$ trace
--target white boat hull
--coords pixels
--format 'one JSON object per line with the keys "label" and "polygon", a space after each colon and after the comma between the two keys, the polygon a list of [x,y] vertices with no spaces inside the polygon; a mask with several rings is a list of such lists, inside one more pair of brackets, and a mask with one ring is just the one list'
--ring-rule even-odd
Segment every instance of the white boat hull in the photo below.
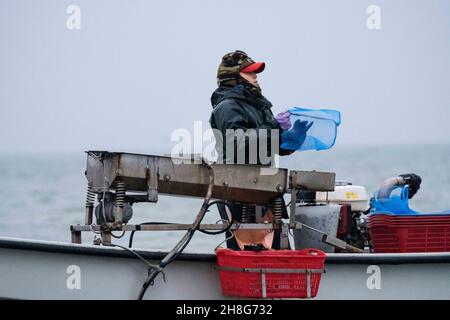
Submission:
{"label": "white boat hull", "polygon": [[[146,264],[120,248],[7,238],[0,238],[0,297],[11,299],[136,299],[147,274]],[[425,253],[421,254],[328,254],[318,295],[316,299],[450,299],[450,253]],[[145,299],[206,300],[228,299],[221,294],[219,278],[214,255],[204,254],[185,254],[165,268],[166,283],[160,274],[144,296]],[[140,250],[138,252],[155,264],[164,256],[163,252]]]}

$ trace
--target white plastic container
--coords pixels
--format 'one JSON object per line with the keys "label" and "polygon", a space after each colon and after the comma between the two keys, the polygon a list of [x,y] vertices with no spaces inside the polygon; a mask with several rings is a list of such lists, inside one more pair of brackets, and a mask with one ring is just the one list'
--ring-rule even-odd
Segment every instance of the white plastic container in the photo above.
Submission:
{"label": "white plastic container", "polygon": [[316,192],[316,201],[320,203],[341,204],[350,204],[352,212],[363,212],[369,209],[369,201],[366,189],[362,186],[352,185],[345,185],[341,186],[335,186],[335,191],[331,192]]}

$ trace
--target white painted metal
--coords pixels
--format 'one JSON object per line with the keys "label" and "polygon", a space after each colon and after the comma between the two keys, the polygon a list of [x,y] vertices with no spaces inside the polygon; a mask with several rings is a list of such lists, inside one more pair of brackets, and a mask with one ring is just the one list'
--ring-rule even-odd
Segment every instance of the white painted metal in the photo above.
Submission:
{"label": "white painted metal", "polygon": [[[115,256],[106,256],[102,253],[113,255],[123,249],[54,242],[6,238],[0,238],[0,298],[35,299],[136,299],[140,288],[147,275],[146,265],[138,259]],[[328,256],[317,299],[450,299],[450,253],[424,253],[420,254],[328,254]],[[199,260],[192,256],[191,261],[178,260],[169,265],[165,270],[167,283],[160,274],[146,294],[144,299],[203,299],[207,300],[226,299],[220,292],[219,276],[213,256],[206,260],[204,255],[199,255]],[[17,245],[39,246],[39,249],[19,249]],[[96,250],[99,254],[82,254],[82,250]],[[399,263],[392,262],[385,263],[386,259],[399,259]],[[421,264],[422,259],[430,262]],[[147,254],[156,254],[153,250]]]}

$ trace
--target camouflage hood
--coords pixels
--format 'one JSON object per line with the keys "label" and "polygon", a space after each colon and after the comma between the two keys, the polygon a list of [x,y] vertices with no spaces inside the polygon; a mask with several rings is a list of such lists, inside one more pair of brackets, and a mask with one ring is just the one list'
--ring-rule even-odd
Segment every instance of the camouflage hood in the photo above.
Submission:
{"label": "camouflage hood", "polygon": [[[224,85],[231,86],[236,86],[239,84],[250,85],[249,89],[256,95],[261,95],[261,90],[259,86],[252,85],[246,80],[240,76],[240,72],[244,69],[257,63],[251,58],[244,52],[240,50],[236,50],[236,51],[228,53],[224,55],[220,64],[218,68],[217,75],[217,83],[219,87]],[[261,72],[264,68],[264,63],[258,63],[259,64],[263,64],[262,68],[256,72]]]}
{"label": "camouflage hood", "polygon": [[225,54],[222,58],[222,60],[218,68],[217,75],[218,85],[220,85],[220,82],[236,79],[239,75],[240,70],[241,70],[254,63],[255,63],[246,53],[240,50],[236,50],[236,51]]}
{"label": "camouflage hood", "polygon": [[235,86],[221,86],[214,91],[211,97],[211,104],[213,108],[222,101],[226,99],[232,99],[242,101],[251,105],[256,106],[262,108],[271,108],[272,106],[271,102],[261,95],[253,93],[255,87],[250,84],[239,84]]}

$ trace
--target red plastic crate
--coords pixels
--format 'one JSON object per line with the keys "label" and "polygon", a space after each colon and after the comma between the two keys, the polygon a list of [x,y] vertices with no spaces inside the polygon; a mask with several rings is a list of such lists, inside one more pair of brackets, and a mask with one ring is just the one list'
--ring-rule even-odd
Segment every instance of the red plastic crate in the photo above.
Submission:
{"label": "red plastic crate", "polygon": [[315,249],[293,250],[266,250],[258,252],[250,251],[236,251],[228,249],[218,249],[217,255],[222,294],[229,296],[255,298],[311,298],[317,295],[320,283],[321,275],[324,271],[324,266],[326,254],[319,250]]}
{"label": "red plastic crate", "polygon": [[391,216],[391,218],[379,217],[381,215],[374,215],[369,218],[369,228],[371,235],[374,252],[379,253],[428,252],[443,252],[450,251],[450,224],[444,220],[429,220],[429,217],[412,217],[399,217]]}

